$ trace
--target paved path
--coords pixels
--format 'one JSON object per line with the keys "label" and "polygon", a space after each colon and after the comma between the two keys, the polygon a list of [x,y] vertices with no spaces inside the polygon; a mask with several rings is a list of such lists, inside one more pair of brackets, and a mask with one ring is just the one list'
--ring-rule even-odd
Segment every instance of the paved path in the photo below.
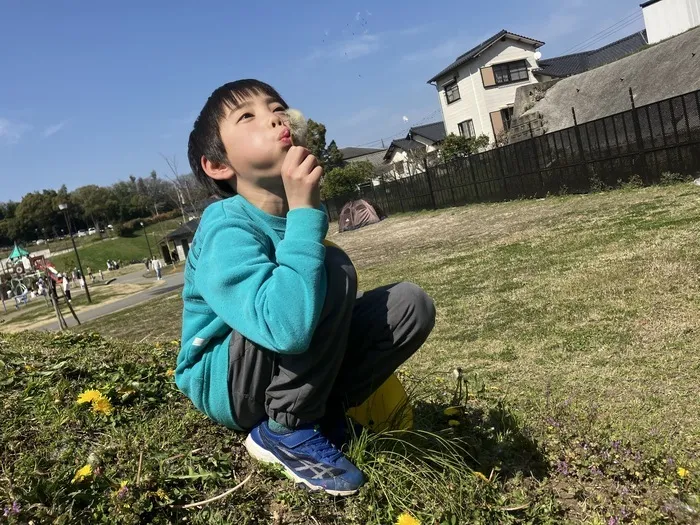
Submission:
{"label": "paved path", "polygon": [[[89,310],[76,313],[82,323],[113,313],[119,310],[140,304],[168,293],[174,291],[181,289],[184,283],[184,272],[179,272],[166,276],[161,284],[111,303],[95,307]],[[149,281],[153,281],[153,278],[143,278],[143,271],[139,271],[121,276],[110,286],[117,286],[121,283],[136,283]],[[45,331],[56,330],[58,323],[54,318],[53,320],[33,328],[35,330],[41,330]],[[62,311],[69,327],[77,324],[71,314],[66,308],[62,308]]]}

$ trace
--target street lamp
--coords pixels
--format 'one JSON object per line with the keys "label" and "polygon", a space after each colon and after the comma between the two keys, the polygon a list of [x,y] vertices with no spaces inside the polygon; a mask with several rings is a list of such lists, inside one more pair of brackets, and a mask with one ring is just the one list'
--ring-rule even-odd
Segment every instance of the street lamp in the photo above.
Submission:
{"label": "street lamp", "polygon": [[147,244],[151,260],[153,260],[153,255],[147,235],[144,223],[141,220],[140,224],[143,229]]}
{"label": "street lamp", "polygon": [[77,261],[81,276],[85,284],[85,289],[87,301],[91,304],[91,298],[88,287],[87,280],[85,279],[85,275],[82,268],[78,252],[72,232],[70,225],[70,222],[68,214],[68,205],[63,203],[58,205],[59,210],[63,212],[63,213],[68,231],[70,237]]}

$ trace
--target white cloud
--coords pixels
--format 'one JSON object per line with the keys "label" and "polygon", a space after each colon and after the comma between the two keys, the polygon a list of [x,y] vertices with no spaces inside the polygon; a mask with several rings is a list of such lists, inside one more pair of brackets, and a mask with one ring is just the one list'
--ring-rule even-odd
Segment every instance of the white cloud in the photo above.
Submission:
{"label": "white cloud", "polygon": [[19,141],[23,134],[32,129],[31,125],[18,122],[14,122],[4,118],[0,117],[0,141],[1,141],[7,144],[15,144]]}
{"label": "white cloud", "polygon": [[402,62],[438,61],[453,60],[458,56],[477,44],[475,41],[471,46],[464,42],[464,37],[456,37],[444,41],[433,47],[406,54],[401,57]]}
{"label": "white cloud", "polygon": [[367,122],[371,120],[379,114],[379,108],[375,107],[368,107],[358,111],[354,114],[343,120],[343,124],[347,126],[356,126]]}
{"label": "white cloud", "polygon": [[424,33],[430,30],[435,24],[420,24],[422,25],[413,26],[398,30],[395,32],[400,36],[413,36]]}
{"label": "white cloud", "polygon": [[45,138],[49,137],[53,135],[59,131],[65,126],[68,121],[64,120],[57,124],[49,126],[42,131],[42,136]]}
{"label": "white cloud", "polygon": [[327,45],[322,48],[318,48],[311,52],[306,58],[307,61],[314,61],[326,58],[346,60],[351,60],[374,53],[380,49],[382,44],[381,39],[378,35],[367,34],[363,34],[354,38]]}

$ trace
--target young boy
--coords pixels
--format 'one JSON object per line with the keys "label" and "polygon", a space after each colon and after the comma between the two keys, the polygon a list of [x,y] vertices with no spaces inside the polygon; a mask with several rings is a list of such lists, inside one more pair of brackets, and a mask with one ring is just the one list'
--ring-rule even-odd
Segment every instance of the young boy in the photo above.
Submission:
{"label": "young boy", "polygon": [[239,80],[215,89],[195,122],[188,144],[189,163],[197,179],[223,199],[206,207],[186,260],[182,341],[175,374],[176,383],[200,411],[231,429],[249,431],[245,447],[255,459],[281,465],[294,481],[334,495],[351,495],[364,483],[363,474],[337,449],[345,429],[345,409],[360,404],[423,344],[434,326],[435,312],[432,300],[416,285],[403,282],[358,294],[356,273],[348,256],[339,248],[323,246],[329,223],[320,203],[319,182],[323,171],[316,158],[304,148],[292,145],[285,102],[271,86],[255,80]]}

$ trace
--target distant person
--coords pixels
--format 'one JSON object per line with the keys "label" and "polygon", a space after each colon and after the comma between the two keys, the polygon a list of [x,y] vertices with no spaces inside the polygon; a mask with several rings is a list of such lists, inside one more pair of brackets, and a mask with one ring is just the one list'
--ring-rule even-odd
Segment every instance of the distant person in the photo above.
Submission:
{"label": "distant person", "polygon": [[69,302],[71,302],[72,298],[71,297],[70,282],[69,281],[68,276],[65,272],[63,273],[62,286],[64,294]]}
{"label": "distant person", "polygon": [[256,80],[241,80],[216,88],[202,109],[189,136],[188,153],[191,168],[198,181],[224,198],[206,208],[186,259],[181,342],[175,373],[176,384],[201,412],[230,429],[249,432],[244,446],[253,458],[280,465],[293,480],[334,495],[353,495],[364,482],[364,475],[339,449],[348,431],[345,410],[362,403],[420,348],[433,329],[436,311],[432,299],[416,284],[401,282],[357,294],[357,275],[347,254],[339,248],[323,244],[328,230],[328,216],[320,201],[319,186],[324,169],[307,148],[292,145],[288,106],[273,87]]}
{"label": "distant person", "polygon": [[171,253],[171,258],[174,263],[177,263],[179,260],[179,256],[177,250],[173,250]]}
{"label": "distant person", "polygon": [[160,260],[156,258],[154,258],[151,264],[151,265],[155,271],[157,279],[157,280],[161,280],[162,278],[162,266]]}
{"label": "distant person", "polygon": [[99,275],[100,281],[104,281],[104,278],[102,269],[99,270]]}
{"label": "distant person", "polygon": [[77,268],[74,268],[72,271],[72,275],[71,273],[73,284],[77,279]]}
{"label": "distant person", "polygon": [[87,272],[89,277],[92,283],[93,282],[94,284],[95,278],[92,271],[91,267],[88,266],[87,268]]}

